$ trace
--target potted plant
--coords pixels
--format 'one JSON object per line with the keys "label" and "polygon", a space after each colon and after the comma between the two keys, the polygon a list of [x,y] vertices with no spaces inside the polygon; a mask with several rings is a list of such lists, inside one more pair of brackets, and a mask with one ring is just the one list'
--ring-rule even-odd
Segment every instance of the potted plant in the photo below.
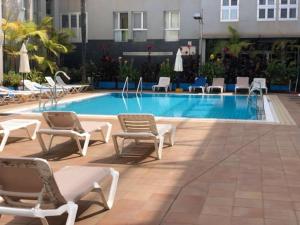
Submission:
{"label": "potted plant", "polygon": [[17,90],[19,86],[20,85],[22,80],[22,76],[19,74],[13,71],[10,71],[6,74],[4,74],[3,79],[3,86],[5,86],[14,90]]}

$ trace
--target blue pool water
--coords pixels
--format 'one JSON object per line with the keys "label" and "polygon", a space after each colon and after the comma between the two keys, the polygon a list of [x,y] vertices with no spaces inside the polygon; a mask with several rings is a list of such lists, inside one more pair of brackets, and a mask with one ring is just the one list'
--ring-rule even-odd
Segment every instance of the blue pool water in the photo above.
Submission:
{"label": "blue pool water", "polygon": [[41,109],[35,109],[30,112],[40,112],[48,110],[63,111],[73,111],[79,114],[102,115],[116,115],[122,113],[151,113],[156,116],[167,117],[205,118],[228,119],[258,120],[256,108],[256,97],[252,97],[251,101],[248,101],[248,96],[233,96],[211,95],[189,95],[185,94],[181,95],[175,94],[144,94],[140,95],[132,94],[124,95],[124,97],[119,93],[111,93],[106,95],[62,104]]}

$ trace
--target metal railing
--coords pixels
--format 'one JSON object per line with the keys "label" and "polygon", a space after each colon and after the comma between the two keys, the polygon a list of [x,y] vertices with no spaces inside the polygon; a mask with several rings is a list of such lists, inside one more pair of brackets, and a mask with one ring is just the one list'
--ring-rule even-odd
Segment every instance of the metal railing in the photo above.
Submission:
{"label": "metal railing", "polygon": [[126,93],[128,93],[129,85],[129,77],[126,77],[126,78],[123,88],[122,93],[123,95],[126,90]]}
{"label": "metal railing", "polygon": [[[248,98],[249,106],[251,103],[254,107],[256,111],[256,115],[258,119],[264,119],[265,117],[264,100],[263,94],[263,90],[260,82],[253,82],[250,87],[249,96],[248,94]],[[255,96],[256,101],[254,102],[252,101],[254,96]]]}
{"label": "metal railing", "polygon": [[137,94],[141,94],[143,90],[142,88],[143,84],[143,79],[144,78],[140,77],[137,88],[136,93]]}

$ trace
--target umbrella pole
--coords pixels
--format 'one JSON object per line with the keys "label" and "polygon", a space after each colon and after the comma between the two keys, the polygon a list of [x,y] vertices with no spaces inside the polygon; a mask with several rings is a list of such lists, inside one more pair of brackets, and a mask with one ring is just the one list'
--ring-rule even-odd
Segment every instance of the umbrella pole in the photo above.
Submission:
{"label": "umbrella pole", "polygon": [[23,92],[25,90],[25,86],[24,83],[25,77],[24,73],[22,73],[23,77]]}

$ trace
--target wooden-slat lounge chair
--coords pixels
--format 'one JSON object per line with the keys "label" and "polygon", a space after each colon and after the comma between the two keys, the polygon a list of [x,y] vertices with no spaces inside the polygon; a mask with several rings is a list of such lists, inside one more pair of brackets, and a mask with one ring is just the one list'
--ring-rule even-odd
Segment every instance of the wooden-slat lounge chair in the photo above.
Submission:
{"label": "wooden-slat lounge chair", "polygon": [[[9,136],[11,132],[16,130],[23,129],[25,130],[28,136],[31,140],[34,140],[36,137],[36,133],[39,128],[40,128],[41,122],[37,120],[27,119],[12,119],[6,121],[0,122],[0,134],[4,136],[3,137],[0,146],[0,152],[3,151]],[[32,135],[29,133],[28,127],[30,127],[31,126],[35,126],[35,128]]]}
{"label": "wooden-slat lounge chair", "polygon": [[[113,134],[112,136],[116,153],[118,156],[122,155],[122,151],[124,142],[124,140],[128,139],[132,139],[137,142],[140,140],[153,140],[158,160],[162,158],[162,150],[164,143],[165,138],[169,139],[168,140],[168,144],[172,146],[174,145],[176,127],[170,124],[156,124],[154,116],[150,114],[119,114],[118,117],[122,130],[122,132]],[[118,137],[123,139],[122,147],[120,149],[118,142]]]}
{"label": "wooden-slat lounge chair", "polygon": [[[119,173],[111,168],[92,167],[80,166],[67,166],[54,173],[46,160],[37,158],[0,158],[0,197],[4,200],[0,202],[0,215],[9,215],[25,217],[39,218],[43,225],[48,225],[47,217],[55,216],[59,216],[65,213],[69,214],[68,215],[65,225],[74,225],[76,217],[78,206],[77,202],[88,193],[92,192],[98,192],[105,209],[111,209],[113,204],[118,182]],[[108,194],[105,194],[101,185],[109,179]]]}
{"label": "wooden-slat lounge chair", "polygon": [[[38,130],[37,135],[38,139],[43,151],[47,152],[50,150],[54,137],[59,136],[65,137],[69,137],[75,140],[77,144],[79,151],[81,155],[85,156],[87,152],[89,143],[91,137],[91,133],[99,132],[101,136],[101,141],[108,143],[110,135],[112,126],[109,122],[87,121],[80,121],[76,114],[73,112],[43,112],[43,116],[48,124],[49,128],[42,129]],[[44,135],[50,135],[51,139],[50,140],[49,147],[46,147],[45,142],[42,137]],[[83,147],[81,146],[80,139],[84,139],[84,143]]]}

